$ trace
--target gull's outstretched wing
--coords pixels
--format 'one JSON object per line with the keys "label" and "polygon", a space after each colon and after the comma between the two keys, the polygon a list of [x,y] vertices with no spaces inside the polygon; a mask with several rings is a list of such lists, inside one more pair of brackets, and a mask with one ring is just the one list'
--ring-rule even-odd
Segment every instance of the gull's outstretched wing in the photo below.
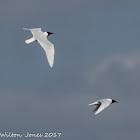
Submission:
{"label": "gull's outstretched wing", "polygon": [[37,38],[37,40],[44,50],[46,54],[47,60],[48,58],[48,62],[50,66],[51,67],[52,67],[54,62],[54,56],[55,52],[54,49],[54,45],[44,36]]}
{"label": "gull's outstretched wing", "polygon": [[[95,112],[95,116],[97,114],[104,110],[106,107],[100,102],[100,106],[98,106],[97,110],[95,110],[96,112]],[[96,108],[95,109],[96,109]]]}
{"label": "gull's outstretched wing", "polygon": [[97,111],[100,107],[101,106],[101,102],[99,101],[97,101],[88,105],[96,105],[96,108],[91,112],[93,112]]}
{"label": "gull's outstretched wing", "polygon": [[101,102],[98,102],[98,104],[96,104],[96,108],[91,112],[93,112],[97,111],[100,107],[101,106]]}
{"label": "gull's outstretched wing", "polygon": [[99,101],[101,104],[97,111],[96,110],[95,115],[101,112],[102,111],[111,104],[111,101],[104,99]]}
{"label": "gull's outstretched wing", "polygon": [[28,30],[32,32],[30,33],[34,34],[32,35],[36,37],[37,36],[43,33],[41,30],[41,28],[35,28],[31,29],[23,28],[24,30]]}

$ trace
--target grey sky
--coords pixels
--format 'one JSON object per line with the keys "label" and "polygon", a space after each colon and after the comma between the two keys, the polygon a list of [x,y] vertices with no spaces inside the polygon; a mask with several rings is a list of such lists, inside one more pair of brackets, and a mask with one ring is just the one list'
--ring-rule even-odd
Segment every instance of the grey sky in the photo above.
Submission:
{"label": "grey sky", "polygon": [[[112,140],[124,139],[130,140],[139,138],[140,122],[140,115],[139,104],[140,78],[139,74],[140,68],[140,15],[140,1],[133,0],[73,0],[69,1],[61,0],[57,1],[53,0],[26,0],[22,1],[16,0],[11,1],[5,0],[0,0],[0,7],[0,66],[1,64],[0,73],[0,132],[31,133],[42,132],[62,132],[62,136],[58,139],[63,140],[79,139],[82,140],[88,139],[107,140],[110,136]],[[24,27],[28,28],[41,27],[43,31],[48,31],[56,33],[48,38],[55,46],[55,57],[54,66],[51,70],[49,66],[43,50],[37,42],[27,45],[24,41],[32,36],[31,33],[23,30]],[[112,98],[118,101],[120,104],[113,104],[101,113],[95,116],[92,112],[92,107],[89,107],[88,104],[102,98]],[[26,138],[19,138],[23,140]]]}

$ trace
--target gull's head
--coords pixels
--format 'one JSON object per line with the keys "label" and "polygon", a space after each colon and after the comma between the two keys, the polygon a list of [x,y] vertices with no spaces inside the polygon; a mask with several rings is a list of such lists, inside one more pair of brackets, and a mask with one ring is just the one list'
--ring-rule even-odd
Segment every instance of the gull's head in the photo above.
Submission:
{"label": "gull's head", "polygon": [[46,37],[52,34],[53,34],[55,33],[48,32],[44,32],[45,36]]}
{"label": "gull's head", "polygon": [[118,102],[112,99],[112,103],[118,103]]}
{"label": "gull's head", "polygon": [[47,32],[48,36],[52,34],[53,34],[55,33]]}

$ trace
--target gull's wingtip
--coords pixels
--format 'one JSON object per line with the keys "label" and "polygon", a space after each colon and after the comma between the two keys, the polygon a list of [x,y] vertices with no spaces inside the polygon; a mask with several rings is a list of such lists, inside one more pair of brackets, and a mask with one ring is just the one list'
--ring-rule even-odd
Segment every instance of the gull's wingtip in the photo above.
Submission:
{"label": "gull's wingtip", "polygon": [[24,28],[22,29],[24,30],[28,30],[30,29]]}
{"label": "gull's wingtip", "polygon": [[53,66],[53,64],[50,64],[51,69]]}
{"label": "gull's wingtip", "polygon": [[53,62],[53,61],[48,60],[49,65],[52,69],[54,63]]}
{"label": "gull's wingtip", "polygon": [[95,105],[93,103],[87,105],[90,105],[88,106]]}
{"label": "gull's wingtip", "polygon": [[96,111],[95,114],[96,115],[99,113],[101,113]]}

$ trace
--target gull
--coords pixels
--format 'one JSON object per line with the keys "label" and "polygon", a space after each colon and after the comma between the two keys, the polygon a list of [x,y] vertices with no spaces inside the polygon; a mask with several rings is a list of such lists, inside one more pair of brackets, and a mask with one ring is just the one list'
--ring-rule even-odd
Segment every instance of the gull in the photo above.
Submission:
{"label": "gull", "polygon": [[118,103],[118,102],[112,99],[103,99],[99,100],[93,103],[89,104],[90,105],[96,105],[96,108],[92,111],[95,112],[95,115],[99,113],[109,106],[110,104],[114,103]]}
{"label": "gull", "polygon": [[46,54],[47,60],[48,58],[48,62],[50,66],[51,67],[52,67],[54,62],[54,56],[55,52],[54,49],[54,45],[46,38],[50,35],[55,33],[47,32],[43,32],[42,33],[41,28],[34,28],[30,29],[24,28],[22,29],[27,30],[31,31],[31,32],[33,36],[33,37],[27,40],[25,40],[25,44],[26,43],[28,44],[33,42],[36,41],[39,43],[44,50]]}

